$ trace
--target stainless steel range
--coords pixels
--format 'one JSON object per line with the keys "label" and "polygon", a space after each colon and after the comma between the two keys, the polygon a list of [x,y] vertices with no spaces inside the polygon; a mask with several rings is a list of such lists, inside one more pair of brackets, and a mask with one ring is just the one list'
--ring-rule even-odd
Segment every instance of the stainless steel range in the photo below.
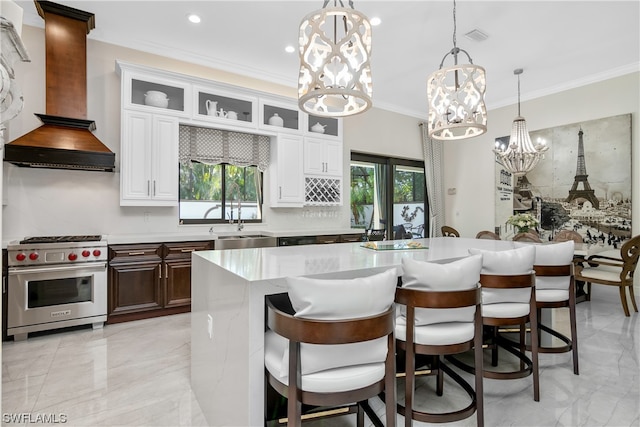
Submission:
{"label": "stainless steel range", "polygon": [[19,242],[13,242],[7,246],[8,260],[8,303],[7,334],[17,340],[25,340],[29,332],[33,332],[80,325],[92,324],[94,329],[102,328],[107,316],[107,244],[99,234],[91,236],[48,236],[27,238]]}

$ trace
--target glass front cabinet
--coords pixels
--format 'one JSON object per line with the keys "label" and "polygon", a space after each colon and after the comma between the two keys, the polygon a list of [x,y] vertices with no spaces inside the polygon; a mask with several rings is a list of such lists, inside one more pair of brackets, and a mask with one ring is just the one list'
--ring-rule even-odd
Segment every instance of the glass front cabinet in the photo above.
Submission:
{"label": "glass front cabinet", "polygon": [[235,126],[255,128],[257,124],[258,98],[256,97],[212,87],[194,86],[194,119],[219,123],[230,126]]}

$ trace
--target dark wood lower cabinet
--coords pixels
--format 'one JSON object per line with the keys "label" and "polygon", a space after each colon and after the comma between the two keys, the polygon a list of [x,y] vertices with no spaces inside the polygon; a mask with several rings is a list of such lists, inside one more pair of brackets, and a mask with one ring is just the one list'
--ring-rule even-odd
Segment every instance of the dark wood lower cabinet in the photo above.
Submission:
{"label": "dark wood lower cabinet", "polygon": [[107,323],[115,323],[180,313],[190,311],[191,295],[191,252],[198,250],[206,250],[214,248],[211,241],[200,241],[196,242],[178,242],[153,244],[109,245],[108,296],[108,312]]}

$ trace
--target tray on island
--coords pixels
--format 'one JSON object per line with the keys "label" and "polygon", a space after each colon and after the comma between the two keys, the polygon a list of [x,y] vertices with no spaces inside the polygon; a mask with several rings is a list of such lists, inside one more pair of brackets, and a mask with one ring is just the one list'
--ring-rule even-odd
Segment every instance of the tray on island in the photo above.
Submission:
{"label": "tray on island", "polygon": [[411,241],[402,241],[386,242],[382,241],[366,242],[362,243],[360,246],[367,249],[379,251],[407,250],[428,249],[428,246],[425,246],[418,242],[409,240]]}

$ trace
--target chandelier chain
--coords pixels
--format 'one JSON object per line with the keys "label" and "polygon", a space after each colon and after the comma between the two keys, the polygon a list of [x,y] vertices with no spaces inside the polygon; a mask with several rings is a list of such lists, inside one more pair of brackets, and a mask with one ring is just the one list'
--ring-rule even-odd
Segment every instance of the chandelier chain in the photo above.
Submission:
{"label": "chandelier chain", "polygon": [[457,30],[456,17],[456,1],[454,0],[453,3],[453,21],[454,27],[453,36],[453,40],[454,50],[455,50],[457,42],[456,35]]}
{"label": "chandelier chain", "polygon": [[520,74],[517,75],[518,83],[518,116],[521,116],[520,103]]}

